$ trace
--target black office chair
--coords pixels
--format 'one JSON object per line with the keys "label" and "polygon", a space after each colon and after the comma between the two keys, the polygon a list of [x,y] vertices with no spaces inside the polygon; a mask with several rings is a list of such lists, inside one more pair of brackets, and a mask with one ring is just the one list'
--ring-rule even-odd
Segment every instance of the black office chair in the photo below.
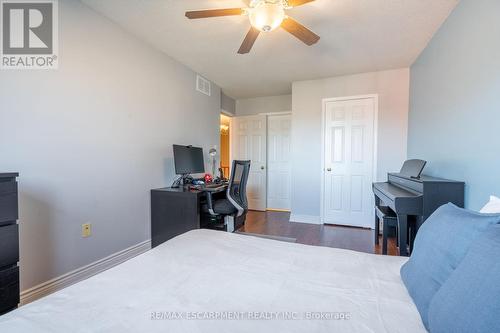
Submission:
{"label": "black office chair", "polygon": [[213,200],[210,192],[207,192],[207,209],[210,214],[215,217],[224,217],[224,222],[227,227],[227,231],[232,232],[240,227],[244,224],[248,208],[248,204],[246,192],[246,188],[249,174],[251,161],[243,161],[235,160],[232,164],[232,170],[225,199]]}

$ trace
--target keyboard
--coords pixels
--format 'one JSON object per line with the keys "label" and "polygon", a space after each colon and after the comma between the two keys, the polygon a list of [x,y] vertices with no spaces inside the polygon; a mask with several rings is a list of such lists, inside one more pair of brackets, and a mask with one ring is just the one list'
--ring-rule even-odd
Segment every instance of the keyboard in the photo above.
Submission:
{"label": "keyboard", "polygon": [[210,184],[205,184],[204,187],[209,189],[222,187],[228,184],[226,183],[208,183]]}

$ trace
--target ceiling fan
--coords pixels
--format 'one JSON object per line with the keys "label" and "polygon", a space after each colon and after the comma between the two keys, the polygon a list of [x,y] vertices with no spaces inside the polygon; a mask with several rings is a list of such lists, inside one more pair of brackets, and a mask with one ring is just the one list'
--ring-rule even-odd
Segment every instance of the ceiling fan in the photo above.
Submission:
{"label": "ceiling fan", "polygon": [[244,54],[249,53],[257,38],[261,32],[270,32],[280,27],[288,32],[306,44],[310,46],[318,42],[320,37],[296,21],[286,15],[285,10],[315,1],[316,0],[252,0],[248,8],[238,8],[218,9],[191,11],[186,12],[186,17],[190,19],[197,19],[213,17],[229,16],[248,15],[251,25],[251,27],[244,40],[238,52],[240,54]]}

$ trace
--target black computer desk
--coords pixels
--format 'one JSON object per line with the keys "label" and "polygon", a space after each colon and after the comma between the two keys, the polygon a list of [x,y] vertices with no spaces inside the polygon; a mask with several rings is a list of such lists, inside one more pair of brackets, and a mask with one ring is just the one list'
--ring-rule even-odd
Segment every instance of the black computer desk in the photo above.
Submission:
{"label": "black computer desk", "polygon": [[211,188],[191,189],[188,187],[172,188],[170,187],[151,190],[151,231],[152,247],[155,247],[176,236],[195,229],[200,229],[201,225],[201,205],[205,202],[206,196],[206,192],[211,192],[214,199],[224,198],[227,189],[227,185],[222,185],[217,188]]}

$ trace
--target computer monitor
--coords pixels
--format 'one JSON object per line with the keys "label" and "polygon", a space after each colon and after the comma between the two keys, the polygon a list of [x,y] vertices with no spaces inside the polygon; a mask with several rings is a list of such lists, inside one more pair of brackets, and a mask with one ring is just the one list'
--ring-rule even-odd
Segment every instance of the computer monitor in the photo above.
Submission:
{"label": "computer monitor", "polygon": [[201,173],[205,172],[204,164],[204,160],[203,149],[198,147],[189,146],[173,145],[174,158],[175,170],[176,174],[180,175],[184,175]]}

